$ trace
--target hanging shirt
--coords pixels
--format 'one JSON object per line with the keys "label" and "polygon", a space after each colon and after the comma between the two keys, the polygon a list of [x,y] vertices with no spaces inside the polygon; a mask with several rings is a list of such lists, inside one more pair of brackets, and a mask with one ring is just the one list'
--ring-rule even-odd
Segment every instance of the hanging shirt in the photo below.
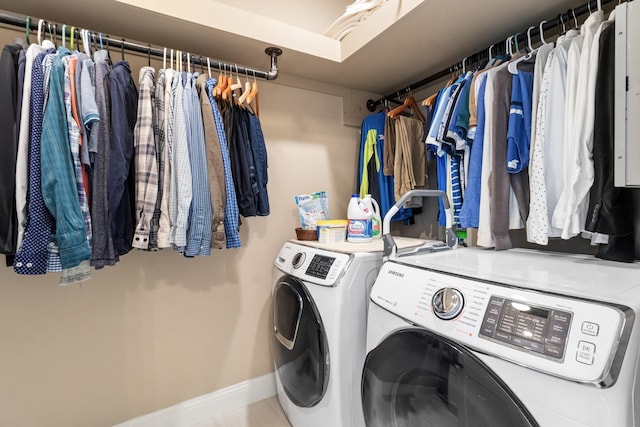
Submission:
{"label": "hanging shirt", "polygon": [[62,268],[70,271],[64,283],[79,282],[90,278],[90,272],[89,261],[91,257],[91,251],[87,242],[87,236],[79,202],[73,165],[70,160],[72,156],[69,141],[64,102],[64,70],[61,58],[69,54],[68,50],[61,48],[54,59],[50,72],[49,93],[45,107],[41,152],[41,178],[42,192],[45,204],[56,220],[56,231],[55,236],[59,251],[60,259]]}
{"label": "hanging shirt", "polygon": [[241,246],[241,242],[239,232],[239,213],[233,181],[231,169],[231,165],[222,118],[219,111],[216,100],[214,99],[212,91],[217,82],[215,78],[207,80],[207,92],[212,108],[217,131],[220,143],[222,155],[225,178],[225,187],[227,200],[224,219],[226,236],[226,248],[236,248]]}
{"label": "hanging shirt", "polygon": [[212,205],[212,213],[211,224],[212,236],[211,247],[217,249],[222,249],[225,245],[226,241],[224,224],[226,200],[225,179],[224,167],[220,142],[213,115],[213,109],[208,97],[206,88],[208,76],[204,75],[199,75],[196,81],[196,87],[199,98],[204,129],[206,155],[210,197]]}
{"label": "hanging shirt", "polygon": [[134,233],[135,179],[133,156],[133,131],[136,123],[138,94],[131,75],[129,63],[125,61],[120,61],[115,64],[109,75],[109,85],[111,108],[111,147],[110,151],[108,193],[109,201],[109,213],[114,246],[120,256],[130,251]]}
{"label": "hanging shirt", "polygon": [[153,217],[158,194],[158,169],[153,122],[154,122],[153,110],[155,90],[154,83],[154,76],[155,70],[151,67],[142,67],[139,73],[137,118],[134,130],[134,149],[136,197],[135,211],[136,215],[136,224],[132,247],[140,249],[148,249],[151,229],[151,221]]}
{"label": "hanging shirt", "polygon": [[517,64],[518,73],[512,76],[512,84],[511,103],[509,115],[507,150],[507,171],[510,173],[517,173],[525,170],[528,166],[530,157],[531,111],[532,109],[531,102],[533,87],[533,71],[535,64],[535,56],[534,56]]}
{"label": "hanging shirt", "polygon": [[163,193],[166,156],[164,156],[163,152],[165,148],[164,115],[165,106],[164,102],[165,86],[165,69],[158,70],[158,76],[156,80],[154,97],[152,119],[152,123],[154,138],[154,147],[156,155],[157,183],[157,190],[152,219],[151,217],[149,236],[149,250],[158,250],[158,234],[160,226],[161,208],[161,204]]}
{"label": "hanging shirt", "polygon": [[267,188],[268,178],[268,159],[265,141],[259,118],[249,110],[245,110],[247,119],[247,123],[250,146],[254,161],[255,171],[255,185],[258,191],[254,195],[257,215],[262,216],[270,215],[270,208]]}
{"label": "hanging shirt", "polygon": [[110,68],[107,50],[100,50],[94,53],[95,65],[95,90],[96,102],[100,118],[99,122],[94,122],[90,136],[90,142],[95,139],[95,157],[92,172],[92,207],[91,211],[93,231],[92,258],[92,264],[97,270],[109,265],[113,265],[119,261],[119,255],[114,246],[111,228],[108,191],[111,150],[111,109],[109,91],[109,82]]}
{"label": "hanging shirt", "polygon": [[92,235],[91,218],[89,209],[88,196],[86,192],[84,169],[80,159],[81,143],[80,123],[76,101],[75,72],[77,62],[77,58],[71,56],[63,57],[63,64],[65,68],[64,75],[64,99],[67,122],[67,126],[74,170],[77,192],[84,223],[88,245],[91,247],[92,241]]}
{"label": "hanging shirt", "polygon": [[22,46],[18,45],[5,45],[0,58],[0,127],[2,131],[0,135],[0,253],[14,255],[16,251],[17,225],[15,188],[16,184],[16,159],[18,148],[18,137],[19,125],[16,121],[17,85],[18,64],[19,56]]}
{"label": "hanging shirt", "polygon": [[[533,154],[533,146],[535,142],[536,123],[540,92],[544,71],[549,55],[554,50],[554,45],[551,43],[546,43],[536,50],[536,57],[534,69],[534,77],[532,95],[531,123],[530,148],[530,161]],[[530,170],[530,177],[531,179],[531,168]]]}
{"label": "hanging shirt", "polygon": [[162,151],[162,157],[165,158],[165,164],[162,187],[163,189],[160,205],[161,212],[160,216],[158,234],[158,248],[168,248],[172,246],[171,241],[171,229],[172,225],[175,220],[175,213],[171,208],[171,201],[175,194],[175,189],[173,185],[174,163],[173,153],[174,135],[174,113],[173,82],[176,72],[171,69],[165,69],[165,76],[164,113],[164,125],[165,145]]}
{"label": "hanging shirt", "polygon": [[482,170],[484,143],[485,113],[485,105],[486,75],[481,75],[477,81],[479,88],[477,99],[477,125],[475,131],[475,138],[471,146],[468,173],[468,181],[462,206],[459,214],[460,224],[462,228],[478,228],[479,224],[479,216],[481,192]]}
{"label": "hanging shirt", "polygon": [[18,136],[18,146],[16,158],[16,186],[15,190],[17,222],[17,233],[16,248],[20,248],[23,240],[27,214],[27,197],[29,185],[29,176],[30,172],[28,155],[29,151],[30,127],[30,111],[32,95],[32,85],[33,67],[34,61],[37,55],[43,53],[48,49],[54,48],[54,45],[49,40],[45,40],[41,46],[37,44],[31,44],[26,52],[25,63],[25,73],[23,83],[21,110],[21,117]]}
{"label": "hanging shirt", "polygon": [[30,178],[28,182],[29,186],[27,197],[27,212],[23,242],[16,255],[14,263],[14,271],[19,274],[43,274],[47,273],[48,255],[47,247],[53,230],[53,218],[44,203],[41,186],[41,142],[44,107],[44,74],[42,64],[45,54],[41,53],[34,58],[32,67],[31,80],[32,93],[30,97],[30,107],[29,114],[22,117],[30,119],[29,138],[28,146],[29,150],[28,160],[29,160],[28,174]]}
{"label": "hanging shirt", "polygon": [[187,74],[188,79],[185,83],[185,103],[189,101],[191,114],[189,134],[191,134],[189,150],[192,175],[192,201],[187,238],[187,244],[184,256],[211,255],[211,246],[212,232],[211,228],[212,212],[211,196],[209,186],[209,178],[207,170],[207,154],[205,144],[205,139],[201,108],[196,87],[196,82],[198,78],[198,72],[192,75]]}
{"label": "hanging shirt", "polygon": [[604,14],[601,10],[590,15],[584,23],[584,37],[580,59],[580,69],[576,93],[576,102],[573,138],[565,143],[564,184],[557,206],[553,213],[552,224],[562,230],[562,239],[568,239],[577,235],[584,229],[588,204],[588,192],[593,182],[593,164],[590,158],[591,154],[593,138],[593,117],[595,105],[595,77],[597,72],[598,48],[598,42]]}
{"label": "hanging shirt", "polygon": [[173,109],[173,134],[174,138],[173,149],[172,179],[170,209],[172,221],[171,236],[171,241],[178,251],[182,253],[187,243],[187,236],[189,212],[192,200],[192,179],[188,148],[187,131],[184,107],[184,88],[182,84],[182,73],[175,75],[172,83]]}

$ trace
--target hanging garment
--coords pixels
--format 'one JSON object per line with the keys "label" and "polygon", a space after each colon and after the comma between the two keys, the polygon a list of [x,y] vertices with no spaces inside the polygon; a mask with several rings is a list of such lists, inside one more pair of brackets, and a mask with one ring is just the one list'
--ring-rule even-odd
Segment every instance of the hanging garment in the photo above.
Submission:
{"label": "hanging garment", "polygon": [[255,172],[255,186],[257,186],[257,193],[254,193],[254,201],[256,208],[256,214],[259,216],[267,216],[270,212],[270,208],[267,188],[268,180],[268,159],[265,141],[259,117],[248,110],[243,110],[247,119],[248,132],[251,151],[254,160]]}
{"label": "hanging garment", "polygon": [[130,65],[126,60],[115,63],[109,75],[109,86],[111,111],[111,144],[109,164],[108,196],[109,200],[109,213],[114,246],[117,253],[121,255],[128,253],[131,249],[134,231],[134,215],[135,198],[132,202],[135,192],[135,183],[134,162],[132,162],[134,141],[133,136],[137,112],[138,93],[131,77]]}
{"label": "hanging garment", "polygon": [[187,236],[189,213],[192,200],[192,176],[188,148],[187,126],[183,104],[184,94],[184,87],[182,83],[182,73],[177,73],[172,80],[173,128],[172,180],[170,205],[171,220],[171,233],[170,240],[178,252],[183,253],[187,243]]}
{"label": "hanging garment", "polygon": [[112,140],[111,135],[111,105],[109,93],[110,71],[108,53],[105,49],[94,53],[95,67],[95,90],[96,102],[100,118],[100,122],[94,122],[90,136],[90,144],[95,145],[95,157],[92,172],[92,223],[93,229],[92,264],[97,270],[109,265],[113,265],[119,261],[119,254],[114,245],[113,237],[111,229],[111,214],[109,204],[109,176]]}
{"label": "hanging garment", "polygon": [[475,137],[472,143],[470,151],[467,183],[464,200],[459,213],[460,226],[464,228],[479,228],[479,216],[481,195],[482,167],[484,144],[485,112],[486,75],[482,74],[475,82],[479,87],[477,98],[477,124],[475,130]]}
{"label": "hanging garment", "polygon": [[[397,201],[408,191],[418,188],[424,188],[426,185],[426,162],[425,147],[423,143],[424,123],[417,119],[398,115],[395,120],[396,149],[394,167],[394,196]],[[422,198],[414,200],[408,200],[404,207],[422,207]]]}
{"label": "hanging garment", "polygon": [[213,110],[207,94],[206,88],[208,76],[204,75],[199,75],[196,81],[196,87],[199,98],[204,128],[206,155],[210,197],[212,205],[212,213],[211,224],[212,236],[211,247],[217,249],[222,249],[225,245],[226,240],[224,223],[226,199],[224,168],[220,141],[213,115]]}
{"label": "hanging garment", "polygon": [[[507,141],[507,170],[510,174],[514,173],[518,173],[528,168],[530,157],[531,113],[532,109],[531,103],[533,87],[533,72],[535,64],[535,56],[533,56],[517,64],[517,74],[513,75],[512,80],[511,106],[510,106]],[[526,207],[528,211],[528,203]]]}
{"label": "hanging garment", "polygon": [[173,184],[174,164],[173,153],[174,135],[174,118],[173,82],[175,71],[171,69],[165,69],[164,113],[164,148],[161,153],[165,161],[162,188],[163,188],[162,197],[160,203],[160,216],[158,234],[158,248],[169,248],[172,246],[171,241],[171,231],[172,221],[175,221],[175,214],[171,208],[171,199],[175,197]]}
{"label": "hanging garment", "polygon": [[637,231],[634,226],[634,209],[632,189],[615,187],[613,183],[614,124],[615,48],[615,24],[607,21],[603,26],[599,41],[598,71],[595,90],[594,132],[593,145],[594,181],[590,191],[588,215],[585,229],[591,232],[609,235],[608,245],[600,245],[596,257],[615,261],[632,262],[636,259],[634,236]]}
{"label": "hanging garment", "polygon": [[512,76],[507,67],[501,67],[495,74],[493,82],[494,88],[493,114],[491,123],[492,129],[492,138],[488,141],[492,147],[492,169],[489,184],[489,188],[491,199],[491,231],[495,244],[495,250],[511,249],[512,245],[509,235],[509,229],[520,228],[526,219],[529,202],[528,176],[526,171],[512,174],[507,173],[507,145],[508,121],[511,101],[512,85]]}
{"label": "hanging garment", "polygon": [[55,240],[58,247],[62,269],[67,270],[61,281],[62,285],[83,281],[90,278],[89,262],[91,255],[79,202],[73,165],[70,160],[72,156],[70,147],[64,101],[64,71],[62,58],[70,53],[67,49],[61,48],[53,60],[50,72],[49,89],[44,113],[41,155],[42,192],[46,206],[55,218]]}
{"label": "hanging garment", "polygon": [[212,225],[212,207],[207,166],[207,156],[202,115],[196,85],[198,74],[186,74],[184,104],[190,104],[189,152],[192,175],[192,202],[187,235],[187,243],[184,256],[211,255]]}
{"label": "hanging garment", "polygon": [[154,148],[156,156],[157,186],[156,199],[154,205],[153,214],[150,223],[148,250],[158,250],[158,234],[160,226],[161,209],[161,205],[164,188],[164,177],[166,165],[166,156],[164,155],[165,145],[165,134],[164,130],[165,110],[164,98],[165,90],[165,69],[159,70],[155,85],[152,119],[152,123],[154,138]]}
{"label": "hanging garment", "polygon": [[86,191],[84,169],[80,158],[81,154],[82,137],[80,131],[81,124],[79,118],[76,100],[75,73],[77,58],[71,56],[63,57],[64,75],[64,83],[65,87],[64,100],[72,159],[75,175],[76,186],[88,244],[91,248],[92,240],[92,230],[88,199],[88,195]]}
{"label": "hanging garment", "polygon": [[[579,207],[592,183],[593,174],[582,167],[587,168],[587,159],[581,160],[582,147],[591,146],[593,127],[593,116],[595,79],[589,75],[593,75],[595,67],[591,59],[591,52],[594,41],[604,17],[603,11],[599,10],[590,15],[584,23],[584,38],[580,58],[580,67],[576,91],[575,109],[573,122],[574,129],[569,140],[563,138],[564,142],[564,170],[561,191],[557,204],[553,210],[552,225],[562,230],[561,236],[564,240],[578,235],[585,225],[586,207],[582,214]],[[579,183],[580,178],[583,182]]]}
{"label": "hanging garment", "polygon": [[140,249],[148,249],[150,242],[151,224],[158,196],[158,168],[153,121],[154,123],[153,109],[155,92],[154,81],[155,70],[151,67],[142,67],[139,73],[137,118],[134,130],[134,146],[136,198],[135,211],[135,231],[132,243],[132,247]]}
{"label": "hanging garment", "polygon": [[[47,273],[48,255],[47,247],[53,231],[53,217],[45,205],[42,193],[41,182],[41,142],[44,107],[44,75],[42,63],[46,53],[39,53],[33,60],[31,79],[32,92],[30,96],[30,107],[28,116],[23,116],[23,119],[30,118],[29,138],[28,145],[29,150],[28,181],[27,204],[25,228],[23,241],[16,255],[13,267],[15,272],[19,274],[43,274]],[[47,51],[50,55],[53,50]]]}
{"label": "hanging garment", "polygon": [[[19,125],[16,121],[18,63],[20,52],[24,49],[19,45],[5,45],[0,58],[0,129],[2,129],[0,140],[0,242],[0,253],[14,255],[16,250],[17,232],[16,201],[15,196],[16,174],[16,162],[18,147],[18,137]],[[7,260],[9,266],[13,263],[13,258]]]}
{"label": "hanging garment", "polygon": [[26,52],[25,67],[25,76],[24,74],[19,130],[18,143],[18,147],[16,159],[16,195],[17,235],[16,248],[19,249],[22,244],[27,218],[27,201],[29,185],[29,176],[30,172],[29,163],[29,152],[30,124],[31,118],[30,111],[32,96],[33,63],[38,54],[46,52],[47,49],[54,48],[53,44],[49,40],[45,40],[42,46],[35,44],[31,44]]}
{"label": "hanging garment", "polygon": [[225,211],[224,222],[226,237],[226,248],[236,248],[241,246],[241,242],[239,232],[239,212],[233,180],[231,161],[225,133],[223,119],[218,108],[217,102],[213,96],[213,89],[217,81],[211,78],[206,82],[207,92],[214,115],[214,119],[221,147],[225,180],[225,187],[227,202],[225,206]]}

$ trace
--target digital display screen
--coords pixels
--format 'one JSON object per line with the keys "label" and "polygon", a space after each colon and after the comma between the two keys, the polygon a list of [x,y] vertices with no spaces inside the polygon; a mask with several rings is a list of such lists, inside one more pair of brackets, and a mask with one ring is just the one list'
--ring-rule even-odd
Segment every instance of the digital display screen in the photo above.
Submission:
{"label": "digital display screen", "polygon": [[517,336],[537,342],[544,343],[547,326],[547,320],[549,316],[549,311],[539,308],[527,306],[527,305],[511,302],[504,305],[498,321],[497,330],[508,334]]}
{"label": "digital display screen", "polygon": [[568,312],[536,306],[499,297],[494,295],[490,299],[481,325],[480,336],[527,350],[535,354],[548,357],[557,360],[562,360],[571,322],[572,314]]}
{"label": "digital display screen", "polygon": [[316,254],[311,261],[305,273],[313,277],[324,279],[326,278],[329,271],[336,258],[324,256]]}

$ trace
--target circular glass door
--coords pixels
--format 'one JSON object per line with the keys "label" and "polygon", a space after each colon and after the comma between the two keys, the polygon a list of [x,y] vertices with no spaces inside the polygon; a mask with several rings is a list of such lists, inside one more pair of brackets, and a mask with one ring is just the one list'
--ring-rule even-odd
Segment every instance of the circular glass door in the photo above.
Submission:
{"label": "circular glass door", "polygon": [[276,284],[273,291],[273,344],[276,373],[289,399],[299,407],[311,407],[317,404],[325,394],[329,377],[329,354],[327,338],[318,310],[304,284],[291,276],[284,276]]}
{"label": "circular glass door", "polygon": [[539,426],[522,403],[490,369],[467,349],[428,331],[420,329],[407,329],[390,335],[368,354],[363,371],[362,398],[365,420],[368,427],[524,427]]}

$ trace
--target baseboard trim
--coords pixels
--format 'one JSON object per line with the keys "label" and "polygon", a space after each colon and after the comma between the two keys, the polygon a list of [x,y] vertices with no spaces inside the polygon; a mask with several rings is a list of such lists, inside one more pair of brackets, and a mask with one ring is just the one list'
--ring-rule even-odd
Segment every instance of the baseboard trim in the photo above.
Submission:
{"label": "baseboard trim", "polygon": [[271,373],[238,383],[211,393],[194,398],[155,412],[129,420],[113,427],[190,427],[205,421],[225,414],[253,403],[267,398],[276,395],[275,374]]}

